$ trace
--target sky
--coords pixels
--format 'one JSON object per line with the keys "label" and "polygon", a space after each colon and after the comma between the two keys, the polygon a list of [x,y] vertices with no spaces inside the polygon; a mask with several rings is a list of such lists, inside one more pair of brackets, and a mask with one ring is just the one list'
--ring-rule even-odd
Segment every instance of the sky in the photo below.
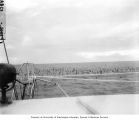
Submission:
{"label": "sky", "polygon": [[[115,61],[124,61],[139,60],[139,0],[6,0],[6,43],[10,61],[12,63],[22,63],[26,62],[41,63],[53,63],[88,62]],[[5,61],[4,51],[0,48],[1,53],[0,57],[0,61]]]}

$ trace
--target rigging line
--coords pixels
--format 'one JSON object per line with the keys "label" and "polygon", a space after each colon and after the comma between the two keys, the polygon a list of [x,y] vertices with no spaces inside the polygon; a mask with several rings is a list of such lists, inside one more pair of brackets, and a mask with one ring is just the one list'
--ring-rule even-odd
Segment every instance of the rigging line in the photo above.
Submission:
{"label": "rigging line", "polygon": [[29,65],[28,61],[26,65],[27,73],[27,80],[29,80]]}
{"label": "rigging line", "polygon": [[[70,97],[66,91],[61,87],[59,83],[56,82],[57,87],[60,89],[65,96],[66,97]],[[36,78],[36,80],[38,80],[46,82],[53,82],[51,81],[42,79]]]}
{"label": "rigging line", "polygon": [[4,48],[6,56],[6,57],[8,64],[10,63],[9,60],[7,51],[6,46],[4,40],[3,41]]}
{"label": "rigging line", "polygon": [[66,91],[58,84],[60,83],[56,83],[58,88],[61,90],[66,97],[70,97]]}
{"label": "rigging line", "polygon": [[20,65],[17,71],[18,71],[18,75],[19,73],[21,70],[21,68],[24,66],[24,62],[21,66]]}

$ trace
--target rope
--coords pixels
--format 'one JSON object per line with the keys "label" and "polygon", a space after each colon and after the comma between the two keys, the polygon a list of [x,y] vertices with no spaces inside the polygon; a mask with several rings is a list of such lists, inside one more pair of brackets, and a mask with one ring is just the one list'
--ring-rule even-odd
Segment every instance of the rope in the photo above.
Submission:
{"label": "rope", "polygon": [[[61,87],[59,83],[55,83],[57,86],[62,92],[65,96],[65,97],[69,97],[68,93]],[[36,78],[36,80],[45,81],[43,82],[48,82],[52,83],[52,81],[42,79],[38,78]]]}
{"label": "rope", "polygon": [[62,91],[65,96],[66,97],[70,97],[66,91],[58,84],[60,83],[57,83],[57,87]]}
{"label": "rope", "polygon": [[[55,83],[57,86],[62,92],[65,96],[66,97],[70,97],[66,91],[62,88],[58,82]],[[52,83],[52,81],[42,79],[38,78],[36,78],[36,80],[45,81],[43,82],[48,82]],[[37,76],[36,75],[36,77],[37,77]]]}
{"label": "rope", "polygon": [[7,61],[8,65],[10,63],[9,60],[7,51],[6,46],[4,41],[3,39],[3,43],[6,56]]}

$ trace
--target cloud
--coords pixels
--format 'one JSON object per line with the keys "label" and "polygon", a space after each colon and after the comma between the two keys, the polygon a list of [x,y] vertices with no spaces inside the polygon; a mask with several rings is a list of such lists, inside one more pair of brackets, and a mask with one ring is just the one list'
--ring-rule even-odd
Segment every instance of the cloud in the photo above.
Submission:
{"label": "cloud", "polygon": [[21,44],[23,47],[31,47],[33,45],[33,41],[30,36],[26,36],[28,35],[24,36],[24,37]]}
{"label": "cloud", "polygon": [[[126,56],[127,57],[128,55],[128,58],[133,58],[131,59],[138,60],[139,58],[139,49],[132,49],[130,50],[119,50],[111,51],[97,52],[85,52],[77,53],[77,55],[79,55],[81,57],[85,58],[89,60],[98,60],[98,57],[99,58],[103,58],[107,57],[107,59],[113,59],[114,60],[115,59],[114,56],[117,57],[118,57],[119,61],[121,57],[125,57]],[[100,62],[102,59],[99,60]]]}
{"label": "cloud", "polygon": [[9,50],[14,49],[14,46],[9,44],[5,46],[7,47],[6,48]]}
{"label": "cloud", "polygon": [[12,11],[11,10],[15,12],[19,12],[24,10],[28,8],[33,8],[37,6],[37,4],[36,0],[6,0],[6,9],[7,7],[8,11]]}

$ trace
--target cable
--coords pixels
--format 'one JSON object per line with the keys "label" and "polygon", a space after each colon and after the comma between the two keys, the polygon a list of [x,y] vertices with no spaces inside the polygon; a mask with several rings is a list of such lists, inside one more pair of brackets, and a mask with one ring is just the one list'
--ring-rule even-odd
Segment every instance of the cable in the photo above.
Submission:
{"label": "cable", "polygon": [[9,60],[7,51],[6,46],[4,41],[3,39],[3,43],[6,56],[7,61],[8,65],[10,63]]}
{"label": "cable", "polygon": [[58,84],[60,83],[56,83],[58,88],[62,91],[65,96],[66,97],[70,97],[66,91]]}

